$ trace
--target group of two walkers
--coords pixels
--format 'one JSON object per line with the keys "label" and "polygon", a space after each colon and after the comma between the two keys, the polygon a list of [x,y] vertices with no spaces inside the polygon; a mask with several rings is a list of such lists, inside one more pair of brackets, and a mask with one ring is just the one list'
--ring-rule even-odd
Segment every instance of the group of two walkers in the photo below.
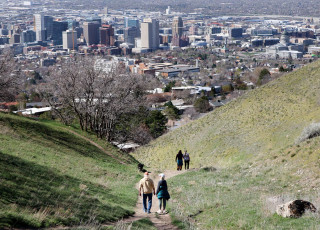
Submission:
{"label": "group of two walkers", "polygon": [[[166,202],[170,199],[170,195],[169,195],[167,183],[165,179],[165,175],[163,173],[159,174],[160,179],[158,183],[157,190],[155,190],[155,188],[153,180],[149,177],[149,173],[145,171],[144,178],[140,180],[139,187],[139,195],[144,197],[143,198],[143,211],[146,213],[151,213],[152,201],[152,196],[156,194],[159,201],[159,210],[156,212],[159,214],[165,214],[167,213],[166,208]],[[190,159],[189,153],[185,152],[183,155],[181,149],[176,156],[176,160],[178,168],[176,169],[181,170],[182,170],[183,160],[184,158],[185,165],[185,169],[189,169],[189,165]],[[148,201],[148,206],[147,203],[147,199]]]}
{"label": "group of two walkers", "polygon": [[[165,179],[165,175],[163,173],[159,175],[160,179],[158,183],[157,189],[155,192],[155,188],[153,180],[149,177],[149,173],[145,171],[144,178],[140,180],[139,189],[139,193],[140,197],[142,194],[143,198],[143,211],[148,214],[151,213],[152,201],[152,196],[156,194],[159,200],[159,210],[156,212],[160,214],[165,214],[167,213],[166,208],[166,201],[171,198],[168,192],[167,184]],[[148,206],[147,203],[147,199],[148,201]]]}

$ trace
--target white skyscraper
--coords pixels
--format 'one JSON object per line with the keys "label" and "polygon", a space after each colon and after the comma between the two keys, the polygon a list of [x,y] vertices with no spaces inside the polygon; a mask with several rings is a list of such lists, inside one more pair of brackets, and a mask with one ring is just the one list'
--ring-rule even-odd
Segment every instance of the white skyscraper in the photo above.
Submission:
{"label": "white skyscraper", "polygon": [[141,24],[141,48],[145,48],[155,50],[159,48],[159,21],[155,19],[153,19],[149,18],[151,19],[144,19],[144,20]]}
{"label": "white skyscraper", "polygon": [[67,31],[63,31],[62,33],[63,39],[63,49],[76,49],[77,47],[77,33],[76,31],[68,30]]}
{"label": "white skyscraper", "polygon": [[44,23],[44,16],[41,14],[34,14],[34,29],[36,33],[36,40],[38,41],[42,41],[46,40],[45,26]]}
{"label": "white skyscraper", "polygon": [[166,15],[170,15],[171,14],[171,10],[169,5],[168,8],[166,10]]}

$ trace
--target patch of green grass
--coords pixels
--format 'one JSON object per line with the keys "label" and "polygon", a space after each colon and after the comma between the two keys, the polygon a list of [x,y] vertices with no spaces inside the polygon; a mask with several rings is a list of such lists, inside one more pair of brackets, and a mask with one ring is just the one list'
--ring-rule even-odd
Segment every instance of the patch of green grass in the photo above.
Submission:
{"label": "patch of green grass", "polygon": [[146,229],[151,230],[155,230],[157,229],[154,225],[150,220],[151,219],[145,218],[143,219],[141,219],[137,221],[133,222],[132,227],[131,229],[134,230],[142,229],[140,230]]}
{"label": "patch of green grass", "polygon": [[[285,200],[287,201],[299,195],[291,193],[291,188],[286,187],[287,181],[282,178],[271,180],[265,174],[272,174],[272,172],[261,173],[260,175],[252,176],[249,169],[239,174],[238,169],[229,168],[228,170],[219,170],[215,172],[202,171],[186,173],[170,179],[168,183],[172,196],[175,202],[169,202],[171,212],[174,217],[173,222],[182,229],[198,228],[203,229],[212,229],[213,227],[219,229],[318,229],[320,226],[318,217],[312,215],[308,215],[298,219],[288,219],[280,217],[274,214],[277,205]],[[314,191],[312,202],[316,202],[317,197]],[[299,187],[295,187],[296,193],[303,185]],[[303,198],[306,194],[301,195]]]}
{"label": "patch of green grass", "polygon": [[[117,220],[132,214],[136,201],[135,183],[139,180],[139,175],[136,169],[136,161],[130,157],[119,156],[119,152],[104,142],[104,146],[116,159],[109,156],[95,146],[81,138],[69,132],[67,127],[58,124],[35,121],[25,118],[0,113],[0,207],[0,228],[7,227],[31,227],[35,228],[62,225],[76,225],[99,224]],[[126,160],[127,165],[119,164],[118,158]],[[93,135],[89,138],[100,143]]]}

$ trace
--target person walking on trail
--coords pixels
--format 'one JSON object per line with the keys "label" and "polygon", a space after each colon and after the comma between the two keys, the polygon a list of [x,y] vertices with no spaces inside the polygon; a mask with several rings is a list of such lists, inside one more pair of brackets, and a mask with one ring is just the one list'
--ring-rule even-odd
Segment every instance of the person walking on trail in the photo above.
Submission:
{"label": "person walking on trail", "polygon": [[166,203],[170,198],[170,196],[168,192],[167,183],[165,179],[165,175],[162,173],[163,174],[159,174],[160,180],[159,180],[156,192],[156,194],[159,200],[159,210],[156,212],[159,214],[167,214],[166,207]]}
{"label": "person walking on trail", "polygon": [[177,155],[176,156],[177,168],[178,172],[180,170],[182,170],[183,162],[183,155],[181,150],[180,149]]}
{"label": "person walking on trail", "polygon": [[[152,197],[153,193],[155,196],[155,189],[153,180],[149,178],[149,173],[145,171],[144,178],[140,180],[139,187],[139,196],[143,195],[143,211],[148,214],[151,213],[152,201]],[[148,207],[147,204],[147,198],[148,200]]]}
{"label": "person walking on trail", "polygon": [[188,150],[186,150],[183,156],[184,160],[185,170],[189,169],[190,157],[188,152],[186,151]]}

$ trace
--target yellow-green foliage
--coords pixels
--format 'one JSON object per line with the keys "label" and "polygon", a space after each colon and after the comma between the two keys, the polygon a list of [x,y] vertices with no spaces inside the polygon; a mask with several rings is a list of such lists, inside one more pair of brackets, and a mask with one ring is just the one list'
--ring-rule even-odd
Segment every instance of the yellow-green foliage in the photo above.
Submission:
{"label": "yellow-green foliage", "polygon": [[319,104],[320,98],[320,62],[316,62],[292,73],[288,74],[257,89],[250,91],[245,95],[231,102],[225,106],[215,110],[197,121],[188,124],[172,132],[157,139],[134,153],[135,157],[149,166],[161,168],[175,168],[174,158],[178,151],[187,149],[190,153],[191,159],[191,167],[197,167],[211,165],[230,166],[240,162],[244,162],[252,157],[262,156],[289,146],[293,144],[304,128],[312,123],[320,121],[320,108]]}

